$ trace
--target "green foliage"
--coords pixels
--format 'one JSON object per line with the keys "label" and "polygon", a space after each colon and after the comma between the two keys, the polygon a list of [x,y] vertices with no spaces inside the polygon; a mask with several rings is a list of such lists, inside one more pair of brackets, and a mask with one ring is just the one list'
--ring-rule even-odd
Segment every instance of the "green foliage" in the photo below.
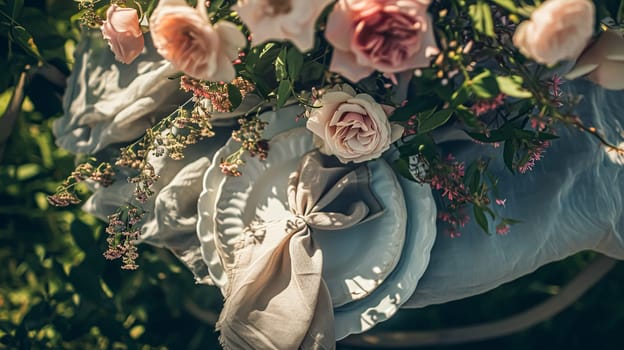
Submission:
{"label": "green foliage", "polygon": [[190,273],[167,251],[144,247],[139,262],[141,269],[133,272],[120,270],[118,263],[106,261],[102,255],[107,246],[102,222],[81,212],[80,207],[52,208],[45,199],[73,168],[73,156],[55,147],[50,129],[52,119],[47,119],[26,100],[25,108],[14,130],[0,167],[0,263],[3,267],[0,271],[0,349],[197,349],[214,348],[217,343],[214,327],[199,320],[193,315],[202,308],[215,312],[220,308],[221,296],[217,288],[195,284]]}
{"label": "green foliage", "polygon": [[72,0],[56,0],[52,1],[32,0],[9,0],[0,2],[0,64],[3,68],[3,72],[0,76],[0,91],[3,91],[16,82],[17,76],[29,66],[37,66],[40,61],[50,62],[59,65],[61,69],[68,70],[64,64],[67,60],[67,50],[72,45],[66,46],[67,39],[74,39],[77,35],[76,29],[71,26],[70,18],[76,10]]}
{"label": "green foliage", "polygon": [[[102,223],[82,212],[79,207],[53,208],[45,200],[74,168],[74,156],[56,148],[51,130],[52,121],[61,111],[60,98],[63,92],[64,76],[71,68],[71,56],[77,32],[70,19],[77,10],[72,0],[28,1],[0,1],[0,64],[4,67],[0,79],[0,113],[4,113],[19,77],[25,71],[27,75],[26,98],[15,124],[10,123],[7,115],[0,116],[0,135],[9,134],[9,140],[0,139],[0,266],[0,349],[193,349],[214,348],[217,343],[213,325],[215,315],[206,310],[219,310],[222,298],[217,288],[196,285],[190,273],[167,251],[144,246],[139,271],[121,271],[117,263],[107,262],[102,255],[106,248],[106,237]],[[79,185],[78,192],[83,197],[88,196],[85,186]]]}

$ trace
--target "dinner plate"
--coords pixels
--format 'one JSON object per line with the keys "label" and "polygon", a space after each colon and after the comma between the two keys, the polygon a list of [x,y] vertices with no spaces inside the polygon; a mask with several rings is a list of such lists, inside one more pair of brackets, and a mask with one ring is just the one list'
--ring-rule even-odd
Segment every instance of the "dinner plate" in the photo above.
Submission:
{"label": "dinner plate", "polygon": [[[379,217],[348,229],[326,231],[316,230],[312,235],[323,253],[323,278],[328,287],[335,308],[367,296],[390,274],[398,262],[405,237],[406,223],[406,210],[404,198],[393,171],[384,160],[367,162],[371,176],[371,188],[384,208],[383,214]],[[314,149],[312,135],[306,128],[296,128],[275,136],[269,143],[269,156],[264,161],[254,157],[244,157],[245,164],[241,176],[233,177],[229,176],[222,181],[214,211],[214,232],[216,233],[217,249],[220,253],[224,264],[230,265],[234,263],[232,258],[236,243],[244,234],[245,228],[252,224],[254,225],[292,218],[288,205],[287,187],[289,174],[297,170],[301,157]]]}
{"label": "dinner plate", "polygon": [[398,181],[402,189],[407,206],[407,232],[403,249],[399,263],[385,281],[369,295],[361,300],[350,303],[334,310],[335,330],[336,339],[340,340],[351,334],[361,333],[367,331],[375,325],[392,317],[405,302],[409,299],[416,289],[418,282],[424,273],[428,265],[431,251],[436,237],[436,206],[429,186],[419,184],[399,176]]}
{"label": "dinner plate", "polygon": [[[398,175],[398,181],[404,193],[408,216],[405,241],[399,262],[393,271],[380,286],[368,296],[335,309],[335,329],[336,339],[339,340],[351,334],[361,333],[368,330],[378,323],[387,320],[397,312],[399,308],[413,293],[428,264],[431,249],[435,240],[436,230],[435,224],[436,210],[430,188],[410,181]],[[209,265],[209,271],[216,285],[223,288],[228,281],[224,273],[216,249],[213,231],[208,230],[208,226],[213,224],[213,211],[218,189],[223,178],[218,167],[219,160],[238,149],[238,144],[230,141],[213,156],[215,160],[204,176],[204,188],[198,203],[199,216],[197,229],[205,262]],[[297,118],[302,112],[302,108],[294,106],[261,114],[261,119],[271,122],[265,130],[265,137],[269,139],[276,134],[305,124],[305,118]],[[391,162],[396,156],[387,154],[383,157]]]}
{"label": "dinner plate", "polygon": [[[217,248],[215,241],[213,222],[214,203],[217,197],[220,186],[225,177],[221,172],[219,166],[221,159],[225,158],[234,152],[241,146],[230,138],[224,146],[217,151],[214,156],[211,165],[204,174],[203,181],[203,189],[198,200],[198,213],[197,232],[201,247],[201,253],[204,261],[207,265],[213,283],[217,286],[223,289],[227,283],[227,277],[224,272],[221,261],[217,252]],[[276,111],[269,111],[261,114],[260,119],[268,123],[263,132],[263,138],[270,139],[275,135],[281,132],[300,126],[305,125],[305,119],[298,117],[305,111],[301,106],[295,105],[279,109]]]}

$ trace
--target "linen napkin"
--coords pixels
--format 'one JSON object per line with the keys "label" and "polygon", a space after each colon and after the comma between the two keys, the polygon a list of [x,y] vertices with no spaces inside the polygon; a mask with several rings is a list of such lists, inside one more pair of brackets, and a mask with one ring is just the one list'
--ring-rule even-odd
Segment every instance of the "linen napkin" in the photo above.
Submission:
{"label": "linen napkin", "polygon": [[328,289],[322,278],[323,254],[314,241],[314,231],[319,230],[332,230],[339,231],[375,218],[383,213],[383,208],[372,192],[369,184],[370,178],[369,169],[364,165],[345,166],[334,159],[314,151],[304,156],[298,170],[290,174],[287,192],[291,218],[277,221],[250,225],[235,252],[233,266],[226,267],[230,283],[225,293],[226,300],[216,328],[221,331],[221,342],[225,349],[335,349],[333,310]]}

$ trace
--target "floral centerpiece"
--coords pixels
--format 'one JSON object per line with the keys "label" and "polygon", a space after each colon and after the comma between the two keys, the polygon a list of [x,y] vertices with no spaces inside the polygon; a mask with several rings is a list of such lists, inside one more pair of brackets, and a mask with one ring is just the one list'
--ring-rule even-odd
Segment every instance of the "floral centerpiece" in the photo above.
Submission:
{"label": "floral centerpiece", "polygon": [[[171,110],[155,116],[145,135],[114,141],[127,143],[120,148],[94,149],[88,161],[81,163],[49,201],[58,206],[81,202],[75,184],[86,181],[99,192],[117,180],[127,178],[134,195],[109,215],[107,259],[123,258],[123,268],[136,269],[137,241],[145,239],[147,227],[146,216],[159,212],[154,201],[163,185],[158,185],[170,162],[192,162],[200,144],[221,131],[220,126],[238,124],[228,132],[237,149],[217,160],[221,173],[235,177],[245,174],[245,160],[253,157],[262,160],[271,155],[271,141],[263,131],[286,120],[263,120],[262,113],[294,106],[300,108],[293,119],[303,121],[317,151],[349,169],[386,157],[398,175],[432,188],[438,204],[437,219],[447,224],[445,233],[456,238],[468,220],[474,220],[487,233],[506,234],[519,218],[499,216],[497,209],[507,204],[505,194],[497,192],[497,179],[489,170],[490,158],[484,157],[466,165],[438,145],[447,139],[470,140],[484,148],[497,148],[509,172],[523,176],[545,157],[549,146],[558,140],[556,128],[564,124],[595,136],[596,144],[620,155],[624,150],[593,125],[585,125],[573,109],[582,97],[564,93],[560,87],[566,80],[585,78],[607,89],[624,89],[621,77],[624,42],[620,25],[624,12],[619,1],[561,0],[531,1],[505,0],[334,0],[312,1],[284,0],[220,0],[188,3],[183,0],[115,0],[110,3],[79,1],[84,27],[99,27],[117,61],[128,66],[140,62],[151,44],[163,61],[162,81],[176,82],[181,90],[179,102]],[[323,345],[329,336],[312,313],[302,332],[318,332],[311,344],[297,337],[292,343],[310,347]],[[254,336],[227,328],[224,345],[237,349],[237,343]],[[319,301],[316,307],[328,300],[316,279]],[[208,166],[195,164],[198,173]],[[291,232],[304,230],[297,223]],[[235,314],[237,305],[225,307]]]}

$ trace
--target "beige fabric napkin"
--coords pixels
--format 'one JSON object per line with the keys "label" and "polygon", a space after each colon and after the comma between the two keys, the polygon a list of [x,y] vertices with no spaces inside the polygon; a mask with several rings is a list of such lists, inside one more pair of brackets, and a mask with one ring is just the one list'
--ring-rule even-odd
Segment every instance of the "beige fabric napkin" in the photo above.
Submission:
{"label": "beige fabric napkin", "polygon": [[314,230],[339,230],[348,228],[381,215],[383,208],[370,189],[368,168],[364,165],[358,166],[341,164],[334,158],[324,156],[315,151],[304,156],[298,170],[289,176],[288,202],[292,215],[290,219],[248,226],[248,235],[243,237],[235,253],[235,262],[227,271],[230,282],[225,292],[226,300],[217,326],[221,333],[221,342],[225,349],[335,349],[333,310],[329,292],[322,278],[323,258],[322,252],[314,241]]}

